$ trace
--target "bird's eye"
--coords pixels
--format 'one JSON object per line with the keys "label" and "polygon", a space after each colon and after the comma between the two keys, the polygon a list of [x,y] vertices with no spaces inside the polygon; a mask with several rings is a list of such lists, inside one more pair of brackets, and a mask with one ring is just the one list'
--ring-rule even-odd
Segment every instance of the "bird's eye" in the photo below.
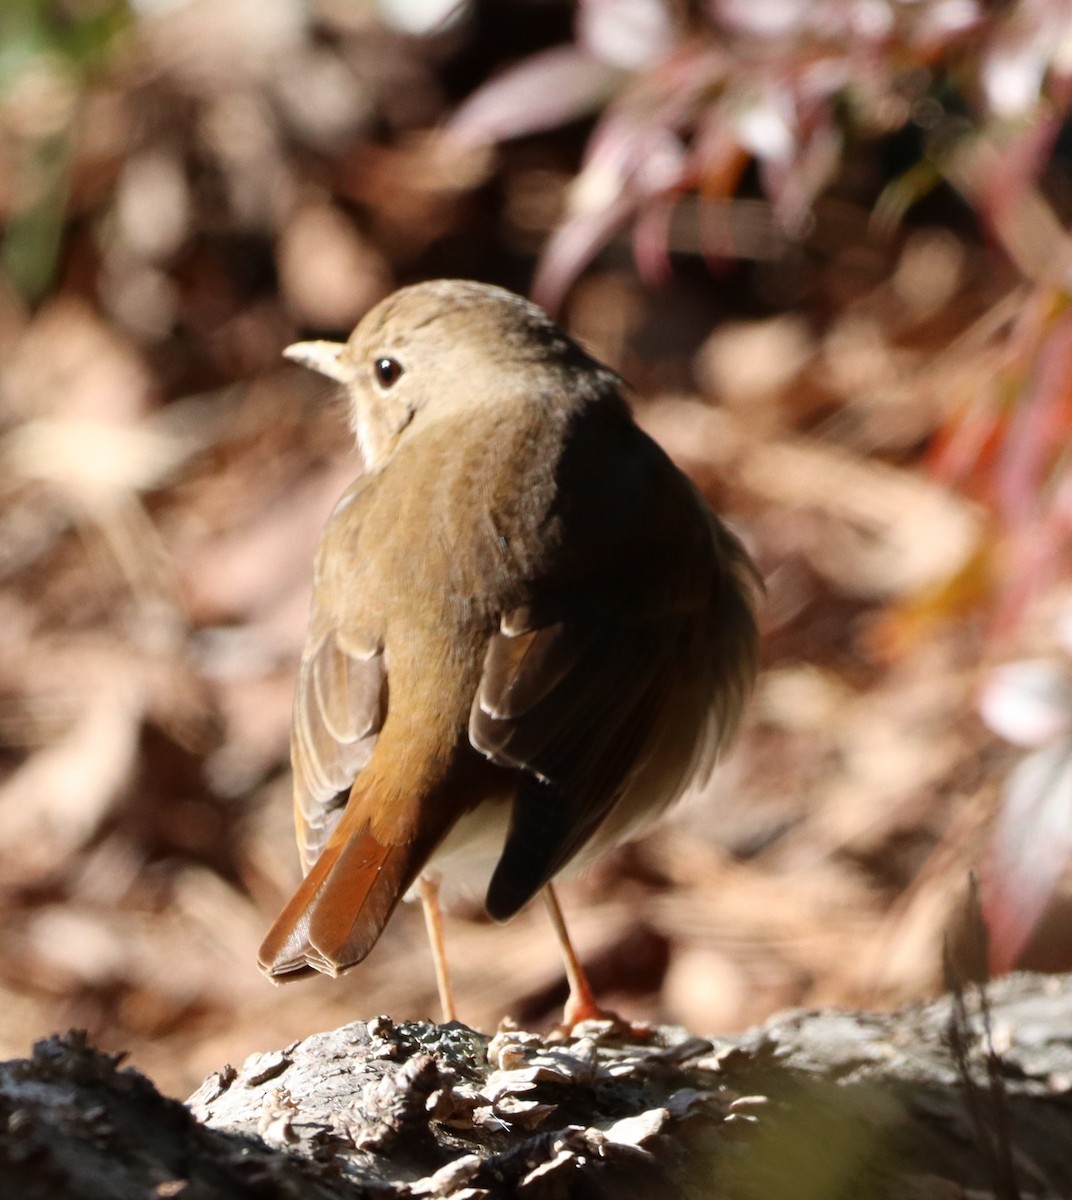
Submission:
{"label": "bird's eye", "polygon": [[376,380],[380,386],[386,389],[394,385],[403,373],[403,367],[396,359],[389,357],[380,357],[375,361],[374,372]]}

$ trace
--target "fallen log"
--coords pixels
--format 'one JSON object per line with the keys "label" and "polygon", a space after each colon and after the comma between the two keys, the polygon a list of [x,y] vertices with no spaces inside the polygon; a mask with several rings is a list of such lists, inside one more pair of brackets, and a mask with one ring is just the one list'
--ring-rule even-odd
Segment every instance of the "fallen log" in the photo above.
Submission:
{"label": "fallen log", "polygon": [[1072,976],[1022,975],[992,984],[985,999],[955,995],[893,1013],[791,1011],[737,1037],[706,1039],[669,1026],[626,1036],[606,1022],[582,1025],[569,1037],[544,1036],[507,1027],[490,1037],[461,1026],[377,1019],[350,1024],[212,1073],[185,1106],[159,1094],[149,1081],[73,1032],[38,1042],[30,1059],[0,1064],[0,1195],[6,1200],[123,1200],[153,1196],[201,1200],[425,1197],[458,1200],[577,1197],[809,1198],[907,1196],[920,1200],[960,1197],[1067,1197],[1072,1195]]}

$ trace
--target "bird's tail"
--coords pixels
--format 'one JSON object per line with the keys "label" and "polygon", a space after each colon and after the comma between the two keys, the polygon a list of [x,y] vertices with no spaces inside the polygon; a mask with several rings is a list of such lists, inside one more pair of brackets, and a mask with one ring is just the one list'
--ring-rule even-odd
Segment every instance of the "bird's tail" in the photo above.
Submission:
{"label": "bird's tail", "polygon": [[416,877],[434,847],[426,838],[399,845],[384,845],[371,834],[357,807],[351,803],[327,845],[271,928],[260,949],[258,961],[262,970],[276,983],[299,978],[313,970],[335,976],[361,961],[373,948],[396,905]]}

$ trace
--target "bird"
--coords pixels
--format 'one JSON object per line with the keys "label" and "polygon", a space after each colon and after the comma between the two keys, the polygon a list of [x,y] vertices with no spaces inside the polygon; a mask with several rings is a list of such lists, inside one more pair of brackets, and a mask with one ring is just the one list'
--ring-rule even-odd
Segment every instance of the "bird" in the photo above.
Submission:
{"label": "bird", "polygon": [[603,1015],[573,949],[552,882],[647,827],[690,788],[703,783],[734,732],[757,673],[759,573],[739,539],[720,521],[696,487],[632,418],[625,382],[572,339],[540,307],[500,287],[466,280],[431,280],[399,289],[368,312],[345,343],[310,341],[289,346],[284,355],[341,385],[365,468],[333,509],[316,552],[308,633],[298,670],[291,736],[294,815],[304,878],[264,939],[258,965],[275,983],[319,972],[336,977],[368,956],[402,896],[418,893],[424,905],[444,1019],[457,1017],[441,933],[440,888],[483,893],[487,914],[502,923],[542,892],[561,944],[569,987],[565,1024]]}

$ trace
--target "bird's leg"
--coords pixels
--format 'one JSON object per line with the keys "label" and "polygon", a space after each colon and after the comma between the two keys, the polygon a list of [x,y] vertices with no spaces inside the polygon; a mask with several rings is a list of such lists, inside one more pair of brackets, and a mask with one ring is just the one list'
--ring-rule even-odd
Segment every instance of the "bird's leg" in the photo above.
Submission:
{"label": "bird's leg", "polygon": [[457,1014],[445,949],[441,909],[439,902],[439,881],[423,875],[419,879],[418,888],[425,919],[427,933],[433,957],[437,985],[444,1023],[457,1020]]}
{"label": "bird's leg", "polygon": [[563,1026],[569,1030],[584,1020],[617,1019],[615,1015],[601,1008],[595,998],[583,968],[572,944],[556,894],[552,884],[547,882],[542,893],[562,952],[569,991],[563,1015]]}

